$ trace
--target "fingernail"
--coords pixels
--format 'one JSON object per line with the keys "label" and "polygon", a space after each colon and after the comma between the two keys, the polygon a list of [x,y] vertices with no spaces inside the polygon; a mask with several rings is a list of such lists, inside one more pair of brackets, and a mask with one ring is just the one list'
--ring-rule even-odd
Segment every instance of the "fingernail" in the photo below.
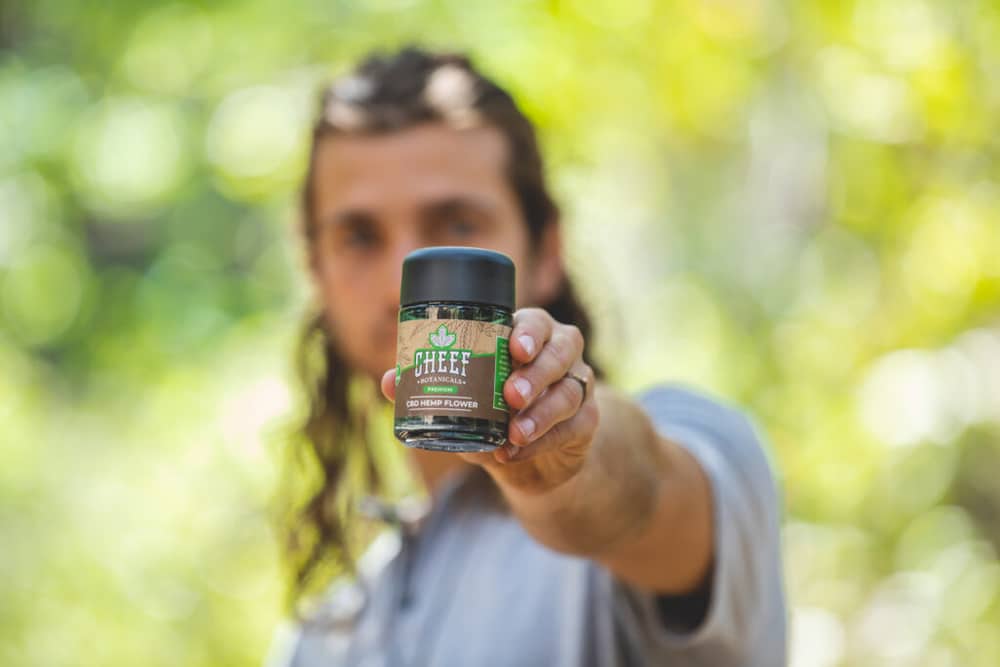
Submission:
{"label": "fingernail", "polygon": [[535,425],[532,419],[528,417],[517,420],[517,424],[519,429],[526,438],[530,438],[535,429]]}
{"label": "fingernail", "polygon": [[531,397],[531,383],[522,377],[518,377],[513,382],[516,390],[526,401]]}
{"label": "fingernail", "polygon": [[521,345],[530,357],[534,355],[535,349],[535,345],[534,341],[530,336],[526,335],[522,335],[518,337],[518,339]]}

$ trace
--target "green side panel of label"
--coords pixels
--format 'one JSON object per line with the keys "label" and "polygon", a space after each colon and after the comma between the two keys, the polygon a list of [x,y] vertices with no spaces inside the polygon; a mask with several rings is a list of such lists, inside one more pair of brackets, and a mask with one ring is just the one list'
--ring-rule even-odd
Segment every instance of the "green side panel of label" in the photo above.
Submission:
{"label": "green side panel of label", "polygon": [[497,337],[496,341],[494,383],[494,390],[493,405],[494,409],[508,411],[508,406],[503,396],[503,386],[511,371],[511,365],[507,338]]}
{"label": "green side panel of label", "polygon": [[423,386],[423,393],[428,394],[457,394],[458,386]]}

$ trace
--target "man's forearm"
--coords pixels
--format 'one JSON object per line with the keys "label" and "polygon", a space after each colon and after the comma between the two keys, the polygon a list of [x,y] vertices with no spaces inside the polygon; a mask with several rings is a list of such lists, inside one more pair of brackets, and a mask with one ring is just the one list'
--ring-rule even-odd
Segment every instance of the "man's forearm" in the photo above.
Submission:
{"label": "man's forearm", "polygon": [[[515,513],[532,535],[543,544],[560,551],[592,557],[639,533],[652,516],[663,477],[662,454],[645,417],[632,414],[633,406],[607,385],[598,384],[594,391],[601,417],[600,425],[581,468],[569,480],[542,494],[523,493],[515,489],[505,489],[505,493]],[[536,461],[528,460],[516,466],[534,466]]]}
{"label": "man's forearm", "polygon": [[[628,582],[657,592],[676,593],[693,589],[702,579],[713,557],[711,498],[707,480],[698,463],[682,447],[659,436],[648,417],[635,402],[605,384],[598,384],[594,393],[600,409],[600,425],[580,469],[566,481],[542,493],[530,493],[499,483],[515,514],[534,539],[552,549],[597,560]],[[536,464],[530,460],[512,465],[531,466]]]}

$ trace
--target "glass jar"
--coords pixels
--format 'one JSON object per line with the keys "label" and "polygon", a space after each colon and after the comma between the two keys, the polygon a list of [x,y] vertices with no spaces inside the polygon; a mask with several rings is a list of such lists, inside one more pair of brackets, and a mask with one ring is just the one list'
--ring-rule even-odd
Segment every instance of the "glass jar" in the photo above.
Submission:
{"label": "glass jar", "polygon": [[418,249],[404,259],[398,327],[394,434],[405,446],[434,450],[461,452],[490,451],[507,442],[510,409],[503,397],[503,385],[511,371],[509,337],[513,324],[515,266],[508,256],[482,248],[443,246]]}

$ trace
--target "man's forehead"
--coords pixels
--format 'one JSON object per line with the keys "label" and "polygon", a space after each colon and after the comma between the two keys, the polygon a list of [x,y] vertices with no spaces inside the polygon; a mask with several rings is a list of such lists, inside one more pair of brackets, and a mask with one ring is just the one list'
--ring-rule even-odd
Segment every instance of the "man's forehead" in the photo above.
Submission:
{"label": "man's forehead", "polygon": [[318,151],[315,176],[318,200],[350,200],[359,205],[398,196],[404,196],[428,201],[462,198],[470,198],[488,201],[507,189],[505,170],[506,150],[503,136],[491,126],[458,130],[439,124],[428,124],[395,132],[375,135],[341,135],[325,138]]}
{"label": "man's forehead", "polygon": [[322,140],[318,157],[324,166],[340,172],[355,172],[368,168],[383,170],[393,164],[404,169],[409,165],[433,166],[441,169],[480,170],[497,173],[502,171],[506,157],[505,141],[500,131],[491,126],[456,129],[441,123],[427,123],[392,132],[370,134],[330,135]]}

